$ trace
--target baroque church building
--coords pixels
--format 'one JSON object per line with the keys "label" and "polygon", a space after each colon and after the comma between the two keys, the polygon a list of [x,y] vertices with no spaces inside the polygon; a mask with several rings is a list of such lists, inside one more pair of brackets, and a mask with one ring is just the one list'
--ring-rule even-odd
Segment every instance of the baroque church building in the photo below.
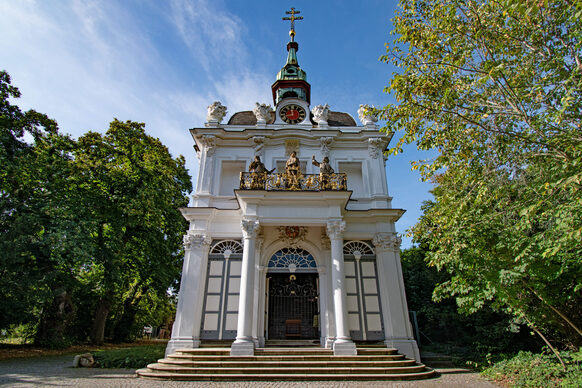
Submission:
{"label": "baroque church building", "polygon": [[292,9],[290,41],[287,45],[287,60],[271,87],[274,107],[257,103],[253,110],[234,113],[225,124],[226,107],[217,102],[208,107],[207,124],[190,130],[199,160],[199,173],[192,206],[181,210],[190,227],[184,238],[185,254],[176,317],[166,354],[171,355],[183,349],[199,348],[205,342],[230,344],[230,356],[250,356],[271,343],[309,343],[343,356],[357,354],[356,344],[370,343],[396,349],[410,359],[421,362],[410,324],[399,254],[401,240],[396,234],[395,223],[405,211],[392,208],[387,182],[383,153],[391,138],[379,132],[375,117],[364,105],[358,110],[361,126],[347,113],[331,111],[327,105],[312,106],[306,73],[299,65],[293,23],[297,12]]}

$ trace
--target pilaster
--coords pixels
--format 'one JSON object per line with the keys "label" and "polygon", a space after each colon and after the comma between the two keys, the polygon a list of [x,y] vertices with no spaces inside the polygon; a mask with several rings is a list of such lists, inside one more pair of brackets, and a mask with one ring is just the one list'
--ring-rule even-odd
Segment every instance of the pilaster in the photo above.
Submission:
{"label": "pilaster", "polygon": [[416,342],[414,339],[411,325],[409,320],[408,311],[399,253],[400,249],[401,239],[394,233],[377,233],[372,240],[376,248],[376,253],[378,268],[378,278],[380,290],[380,295],[385,332],[385,342],[387,346],[396,348],[407,357],[420,362],[420,353]]}
{"label": "pilaster", "polygon": [[212,240],[209,236],[192,231],[188,231],[184,238],[185,255],[184,256],[180,290],[178,297],[178,303],[176,311],[176,318],[172,330],[171,339],[168,344],[166,350],[166,355],[174,353],[176,349],[185,348],[195,348],[200,346],[200,331],[202,318],[203,298],[198,296],[204,295],[204,287],[205,281],[209,248]]}

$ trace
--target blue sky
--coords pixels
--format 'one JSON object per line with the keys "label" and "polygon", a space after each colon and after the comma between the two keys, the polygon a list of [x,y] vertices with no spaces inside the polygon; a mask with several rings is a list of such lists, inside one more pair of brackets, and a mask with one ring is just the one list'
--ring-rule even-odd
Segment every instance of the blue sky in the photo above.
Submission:
{"label": "blue sky", "polygon": [[[183,154],[187,160],[187,166],[195,180],[198,168],[188,129],[204,125],[207,105],[217,99],[228,107],[227,120],[233,112],[252,109],[255,102],[272,104],[270,89],[276,74],[285,63],[289,24],[280,20],[291,6],[300,10],[304,20],[296,22],[299,64],[305,70],[312,89],[312,105],[329,104],[332,110],[348,112],[357,119],[357,107],[363,103],[381,106],[394,101],[382,91],[389,82],[394,69],[378,61],[386,42],[392,39],[390,21],[396,8],[396,1],[367,0],[353,1],[306,1],[138,0],[0,0],[0,68],[8,71],[23,96],[16,103],[23,109],[33,108],[57,120],[62,131],[76,137],[89,130],[104,132],[113,118],[145,122],[148,133],[161,139],[174,155]],[[390,157],[387,164],[389,190],[393,198],[393,206],[408,210],[396,227],[401,234],[414,223],[420,214],[421,202],[429,198],[429,184],[420,182],[418,173],[410,171],[410,161],[422,157],[412,146],[396,157]],[[410,246],[410,240],[405,238],[403,247]]]}

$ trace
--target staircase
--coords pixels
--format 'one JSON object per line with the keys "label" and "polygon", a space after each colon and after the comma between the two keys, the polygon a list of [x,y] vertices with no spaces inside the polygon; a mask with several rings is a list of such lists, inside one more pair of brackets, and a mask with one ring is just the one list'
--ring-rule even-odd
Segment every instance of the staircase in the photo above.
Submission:
{"label": "staircase", "polygon": [[138,377],[157,379],[201,381],[320,381],[347,380],[351,381],[374,380],[410,380],[430,378],[436,376],[433,370],[406,358],[395,349],[381,348],[357,348],[358,354],[354,356],[334,356],[332,350],[318,347],[305,347],[301,348],[257,348],[254,356],[230,356],[230,348],[209,348],[181,349],[166,358],[137,371]]}

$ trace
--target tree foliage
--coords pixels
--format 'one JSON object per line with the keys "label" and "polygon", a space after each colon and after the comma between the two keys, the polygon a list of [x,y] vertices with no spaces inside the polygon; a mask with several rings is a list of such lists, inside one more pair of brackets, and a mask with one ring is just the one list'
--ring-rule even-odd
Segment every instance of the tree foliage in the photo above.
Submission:
{"label": "tree foliage", "polygon": [[572,1],[403,0],[393,21],[395,38],[381,59],[399,67],[386,91],[394,94],[399,103],[383,108],[382,115],[387,121],[386,129],[399,128],[404,134],[389,153],[400,153],[404,144],[415,143],[419,149],[435,149],[439,154],[433,159],[413,162],[425,180],[434,182],[434,200],[424,204],[422,218],[413,230],[416,239],[429,246],[428,263],[453,275],[435,289],[435,298],[455,296],[462,311],[474,312],[489,302],[506,309],[536,329],[572,347],[582,344],[582,314],[579,308],[582,297],[582,199],[581,191],[582,175],[582,65],[581,60],[582,6]]}
{"label": "tree foliage", "polygon": [[182,236],[187,225],[178,208],[188,204],[188,195],[192,188],[183,157],[173,158],[166,147],[157,139],[145,134],[144,124],[114,120],[105,135],[90,131],[76,140],[59,132],[56,123],[45,115],[33,111],[23,112],[8,99],[20,97],[18,89],[11,85],[8,73],[0,72],[0,253],[0,330],[16,324],[31,323],[36,327],[35,341],[42,345],[65,345],[67,341],[89,337],[94,342],[102,342],[106,333],[116,340],[126,340],[135,336],[142,316],[161,321],[163,317],[154,317],[155,313],[163,315],[172,310],[165,307],[174,300],[167,290],[177,288],[182,252]]}

